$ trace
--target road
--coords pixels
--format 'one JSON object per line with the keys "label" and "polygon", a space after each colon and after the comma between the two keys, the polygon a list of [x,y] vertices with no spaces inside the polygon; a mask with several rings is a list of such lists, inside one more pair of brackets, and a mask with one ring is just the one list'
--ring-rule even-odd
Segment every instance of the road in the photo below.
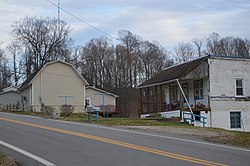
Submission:
{"label": "road", "polygon": [[[196,141],[171,137],[167,135],[158,135],[134,132],[129,130],[124,130],[96,125],[84,124],[60,121],[28,116],[0,113],[0,140],[37,156],[58,166],[142,166],[150,166],[155,165],[159,166],[174,165],[226,165],[249,165],[250,150],[238,148],[205,143]],[[24,156],[22,163],[26,161],[29,156]]]}

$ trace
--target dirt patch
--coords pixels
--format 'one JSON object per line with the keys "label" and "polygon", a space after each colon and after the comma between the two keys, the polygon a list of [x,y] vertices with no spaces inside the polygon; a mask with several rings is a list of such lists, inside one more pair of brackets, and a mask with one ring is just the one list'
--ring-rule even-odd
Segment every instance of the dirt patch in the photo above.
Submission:
{"label": "dirt patch", "polygon": [[14,160],[11,158],[5,155],[0,153],[0,166],[17,166]]}

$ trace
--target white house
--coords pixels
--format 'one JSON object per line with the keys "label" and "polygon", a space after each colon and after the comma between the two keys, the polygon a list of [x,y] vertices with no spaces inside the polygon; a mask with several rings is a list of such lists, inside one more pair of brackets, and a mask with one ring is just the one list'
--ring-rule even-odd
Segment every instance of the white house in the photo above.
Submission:
{"label": "white house", "polygon": [[87,86],[86,89],[86,99],[87,105],[98,107],[102,108],[99,111],[107,113],[111,113],[115,112],[116,104],[116,99],[118,96],[114,94],[97,88],[89,86]]}
{"label": "white house", "polygon": [[203,124],[207,127],[213,127],[222,128],[230,130],[250,131],[250,58],[232,57],[206,56],[188,62],[167,68],[139,86],[141,97],[141,115],[159,114],[163,115],[166,114],[171,115],[171,111],[175,111],[174,114],[179,111],[179,116],[183,116],[182,113],[187,111],[196,113],[194,125],[198,126],[202,125],[203,120],[207,123]]}
{"label": "white house", "polygon": [[74,67],[74,66],[68,63],[60,61],[55,61],[46,64],[40,70],[35,73],[22,84],[19,89],[21,97],[21,109],[25,111],[27,110],[34,111],[40,111],[42,103],[58,112],[60,111],[60,106],[65,105],[65,104],[74,106],[74,112],[78,112],[85,111],[85,87],[88,83]]}

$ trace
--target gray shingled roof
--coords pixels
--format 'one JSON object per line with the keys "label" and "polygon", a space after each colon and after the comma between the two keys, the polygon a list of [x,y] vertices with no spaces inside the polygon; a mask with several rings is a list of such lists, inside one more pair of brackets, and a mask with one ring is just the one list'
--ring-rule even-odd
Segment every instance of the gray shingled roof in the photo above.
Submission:
{"label": "gray shingled roof", "polygon": [[167,68],[162,71],[151,78],[145,82],[139,85],[138,88],[148,87],[150,86],[159,85],[172,80],[178,79],[184,76],[189,72],[200,64],[204,61],[208,59],[208,56],[206,56],[201,58],[200,58],[184,63],[174,66]]}

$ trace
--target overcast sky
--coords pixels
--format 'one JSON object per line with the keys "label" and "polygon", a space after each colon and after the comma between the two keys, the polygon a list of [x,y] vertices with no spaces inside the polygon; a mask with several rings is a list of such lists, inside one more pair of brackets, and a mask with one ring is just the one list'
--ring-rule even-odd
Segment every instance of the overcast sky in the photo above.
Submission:
{"label": "overcast sky", "polygon": [[[92,25],[117,38],[118,31],[122,29],[128,30],[135,34],[140,35],[144,40],[157,41],[164,47],[168,49],[178,44],[178,42],[185,42],[189,41],[193,38],[200,38],[205,37],[213,32],[217,32],[222,36],[238,36],[250,39],[250,0],[130,0],[60,0],[60,4],[62,8],[73,14]],[[0,41],[6,45],[10,42],[10,38],[11,25],[14,21],[25,17],[42,16],[57,17],[57,8],[46,0],[0,0]],[[61,11],[61,19],[67,22],[73,29],[71,36],[74,40],[76,45],[83,45],[92,38],[99,37],[105,35],[71,16],[63,11]],[[52,2],[57,4],[57,0],[49,0]]]}

